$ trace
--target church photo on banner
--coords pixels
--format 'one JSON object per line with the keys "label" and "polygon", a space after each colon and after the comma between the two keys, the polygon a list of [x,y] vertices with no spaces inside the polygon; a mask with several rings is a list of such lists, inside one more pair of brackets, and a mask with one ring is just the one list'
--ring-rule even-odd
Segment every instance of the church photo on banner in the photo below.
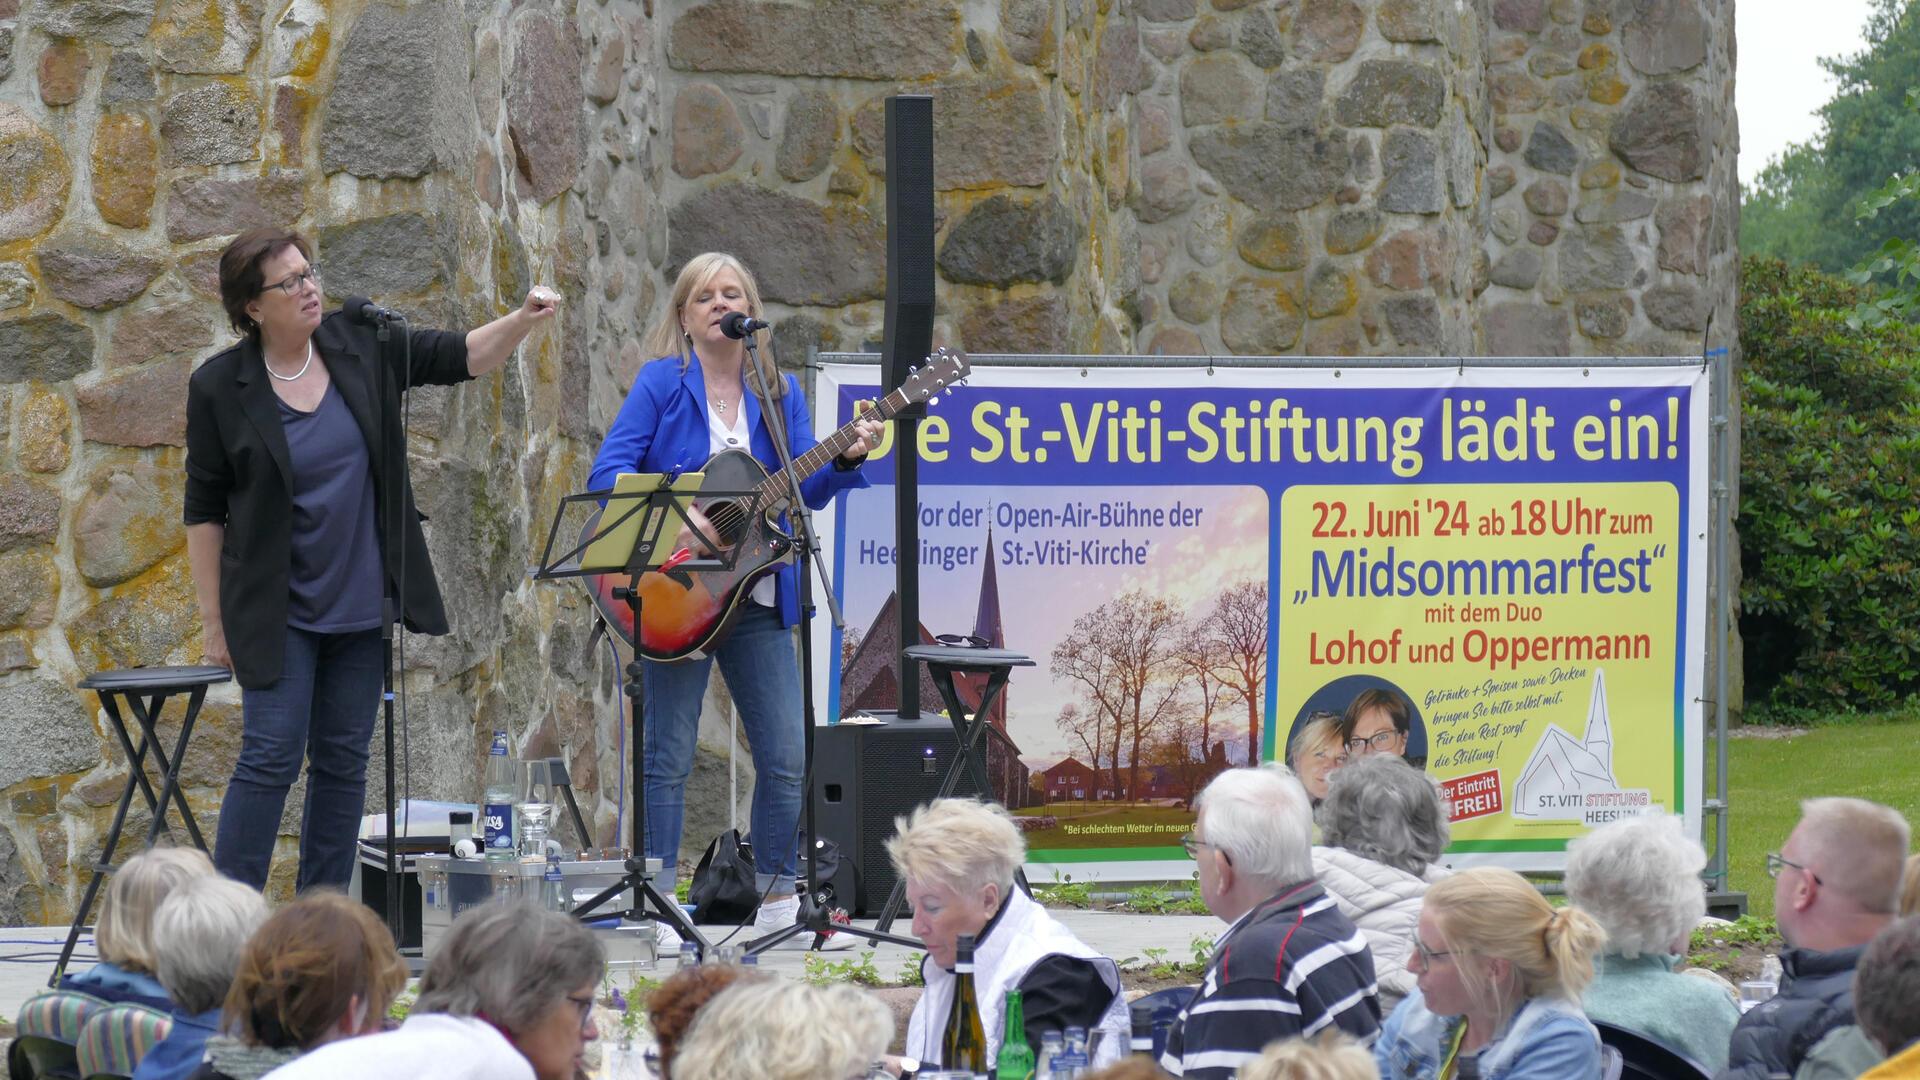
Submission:
{"label": "church photo on banner", "polygon": [[[1617,817],[1663,806],[1700,834],[1707,534],[1707,376],[1699,366],[1150,368],[1062,358],[1058,367],[976,365],[969,383],[933,406],[920,424],[920,640],[960,633],[1030,656],[994,707],[987,747],[994,795],[1022,821],[1034,882],[1180,879],[1192,871],[1179,839],[1193,827],[1192,798],[1216,772],[1254,761],[1287,760],[1317,795],[1350,738],[1403,725],[1405,738],[1378,737],[1441,782],[1453,822],[1446,864],[1557,870],[1569,840]],[[845,493],[817,519],[848,626],[842,637],[821,609],[813,627],[823,723],[897,707],[894,429],[865,466],[874,486]],[[829,433],[880,392],[876,364],[828,362],[817,372],[815,427]]]}

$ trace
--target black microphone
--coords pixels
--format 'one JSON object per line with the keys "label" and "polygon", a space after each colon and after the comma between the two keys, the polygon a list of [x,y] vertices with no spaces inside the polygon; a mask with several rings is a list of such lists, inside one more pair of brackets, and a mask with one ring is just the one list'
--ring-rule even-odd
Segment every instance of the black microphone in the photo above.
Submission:
{"label": "black microphone", "polygon": [[346,300],[343,308],[350,320],[363,325],[375,326],[385,322],[404,318],[395,312],[380,306],[361,296],[352,296]]}
{"label": "black microphone", "polygon": [[730,312],[721,319],[721,327],[724,335],[732,339],[744,339],[751,333],[769,328],[771,324],[736,311]]}

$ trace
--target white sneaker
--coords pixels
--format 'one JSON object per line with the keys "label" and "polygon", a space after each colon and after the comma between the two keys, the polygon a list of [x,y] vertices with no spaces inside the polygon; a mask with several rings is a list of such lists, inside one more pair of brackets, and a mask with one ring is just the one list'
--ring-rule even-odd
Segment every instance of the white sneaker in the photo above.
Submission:
{"label": "white sneaker", "polygon": [[[797,895],[783,900],[763,903],[756,914],[754,924],[755,938],[762,937],[792,927],[799,916],[799,903]],[[801,932],[788,938],[775,947],[781,949],[809,949],[815,937],[811,932]],[[836,951],[852,948],[856,942],[850,935],[830,934],[822,945],[822,951]]]}
{"label": "white sneaker", "polygon": [[658,963],[678,960],[682,938],[670,924],[663,920],[655,919],[656,954]]}

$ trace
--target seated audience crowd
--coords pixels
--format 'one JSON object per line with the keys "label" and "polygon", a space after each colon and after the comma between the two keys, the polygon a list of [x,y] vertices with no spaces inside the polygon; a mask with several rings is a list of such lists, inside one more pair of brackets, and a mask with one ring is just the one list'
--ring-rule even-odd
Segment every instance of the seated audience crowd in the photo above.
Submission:
{"label": "seated audience crowd", "polygon": [[[1695,1077],[1895,1080],[1920,1077],[1920,884],[1907,823],[1894,809],[1854,798],[1813,798],[1769,866],[1783,947],[1778,994],[1743,1014],[1726,983],[1676,973],[1705,912],[1704,848],[1661,812],[1602,825],[1568,847],[1563,907],[1505,868],[1442,869],[1449,825],[1437,784],[1390,745],[1349,750],[1317,807],[1294,774],[1279,765],[1225,770],[1196,797],[1194,830],[1183,842],[1195,861],[1201,899],[1224,926],[1198,985],[1161,1033],[1158,1057],[1126,1053],[1130,1023],[1119,969],[1046,912],[1015,881],[1027,849],[1007,811],[970,799],[940,799],[899,820],[887,850],[912,902],[926,985],[906,1025],[904,1049],[925,1070],[937,1070],[961,938],[971,937],[989,1063],[999,1050],[1007,990],[1022,990],[1028,1044],[1073,1025],[1094,1033],[1095,1058],[1083,1080],[1153,1080],[1168,1076],[1275,1080],[1601,1080],[1641,1045],[1693,1062]],[[304,1080],[328,1077],[571,1080],[587,1075],[606,960],[597,938],[571,917],[521,904],[488,904],[462,914],[436,948],[404,1024],[385,1021],[407,975],[387,928],[363,905],[333,893],[309,893],[271,914],[254,890],[216,875],[203,853],[162,847],[130,858],[109,884],[96,934],[101,963],[62,980],[63,991],[166,1009],[172,1024],[132,1073],[137,1080]],[[897,1032],[880,999],[848,985],[814,986],[726,964],[678,970],[647,998],[655,1077],[841,1080],[910,1064],[886,1055]],[[1363,739],[1395,730],[1385,709],[1363,719]]]}

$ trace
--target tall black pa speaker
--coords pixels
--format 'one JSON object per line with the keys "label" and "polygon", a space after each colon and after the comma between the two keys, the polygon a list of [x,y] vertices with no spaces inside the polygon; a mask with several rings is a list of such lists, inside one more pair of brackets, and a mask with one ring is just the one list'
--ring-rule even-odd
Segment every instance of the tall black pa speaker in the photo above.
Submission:
{"label": "tall black pa speaker", "polygon": [[[924,95],[898,95],[885,99],[886,140],[887,284],[882,362],[883,388],[890,391],[904,383],[910,369],[931,352],[935,297],[933,99]],[[896,477],[896,552],[918,552],[918,479],[917,428],[924,406],[905,409],[894,422]],[[894,663],[900,694],[898,714],[909,719],[920,715],[918,667],[903,654],[919,642],[918,561],[910,556],[895,559],[900,632]]]}
{"label": "tall black pa speaker", "polygon": [[[837,904],[860,916],[877,915],[897,879],[883,844],[894,832],[895,819],[932,800],[957,753],[958,740],[951,723],[943,716],[932,715],[917,719],[898,719],[883,725],[841,724],[817,728],[813,799],[817,834],[838,844],[842,861],[834,883]],[[963,772],[954,794],[962,797],[980,794],[970,775]]]}

